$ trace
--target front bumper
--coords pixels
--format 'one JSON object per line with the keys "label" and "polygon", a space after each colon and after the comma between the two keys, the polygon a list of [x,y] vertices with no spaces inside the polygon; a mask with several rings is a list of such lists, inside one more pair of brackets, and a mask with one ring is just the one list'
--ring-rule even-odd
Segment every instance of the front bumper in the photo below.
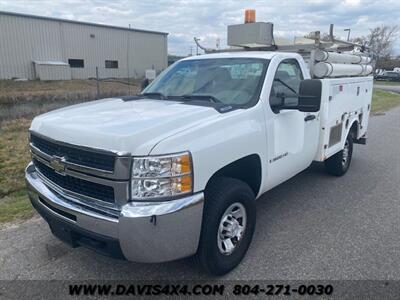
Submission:
{"label": "front bumper", "polygon": [[114,252],[114,256],[123,257],[131,261],[142,262],[160,262],[173,260],[189,256],[196,253],[200,237],[204,199],[203,193],[199,193],[180,199],[161,202],[129,202],[122,207],[118,217],[105,214],[91,209],[65,198],[45,185],[37,173],[32,163],[27,166],[25,177],[31,202],[37,211],[46,219],[55,235],[74,246],[82,245],[103,252]]}

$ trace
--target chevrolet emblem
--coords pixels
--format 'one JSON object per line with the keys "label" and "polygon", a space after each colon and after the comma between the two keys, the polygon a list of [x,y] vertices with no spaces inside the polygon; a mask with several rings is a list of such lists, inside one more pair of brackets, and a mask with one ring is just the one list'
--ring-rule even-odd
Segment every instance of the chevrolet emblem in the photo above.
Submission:
{"label": "chevrolet emblem", "polygon": [[53,156],[50,161],[51,168],[52,167],[55,171],[55,172],[60,174],[61,175],[65,175],[65,164],[64,166],[63,159],[65,158],[61,157]]}

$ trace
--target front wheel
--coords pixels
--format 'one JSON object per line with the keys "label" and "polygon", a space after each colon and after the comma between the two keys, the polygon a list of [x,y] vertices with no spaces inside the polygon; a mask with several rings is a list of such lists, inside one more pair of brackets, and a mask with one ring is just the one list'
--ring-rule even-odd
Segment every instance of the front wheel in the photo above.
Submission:
{"label": "front wheel", "polygon": [[215,275],[224,275],[236,267],[244,257],[251,242],[255,227],[256,217],[255,197],[253,192],[247,184],[239,180],[231,178],[216,178],[210,183],[205,192],[205,205],[201,236],[198,251],[196,255],[197,261],[206,272]]}
{"label": "front wheel", "polygon": [[336,176],[341,176],[345,174],[348,170],[351,162],[353,149],[353,141],[351,132],[350,132],[347,137],[344,146],[343,150],[340,151],[331,157],[326,160],[325,161],[325,167],[328,173],[329,173]]}

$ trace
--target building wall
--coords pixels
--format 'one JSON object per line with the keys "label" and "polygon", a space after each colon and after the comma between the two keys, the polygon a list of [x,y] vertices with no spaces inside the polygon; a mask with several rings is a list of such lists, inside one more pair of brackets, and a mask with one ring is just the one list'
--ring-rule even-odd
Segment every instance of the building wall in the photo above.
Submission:
{"label": "building wall", "polygon": [[34,73],[36,78],[42,80],[48,81],[53,80],[71,80],[71,68],[67,65],[58,65],[52,64],[48,65],[44,64],[39,64],[35,63],[34,66]]}
{"label": "building wall", "polygon": [[[84,68],[71,68],[72,79],[81,79],[96,77],[96,67],[98,67],[100,78],[115,77],[120,78],[144,76],[145,70],[154,67],[158,72],[167,67],[167,34],[147,32],[77,23],[4,14],[0,12],[0,79],[8,79],[13,77],[34,79],[33,61],[62,61],[68,63],[68,59],[84,59]],[[105,60],[118,60],[118,69],[105,68]]]}

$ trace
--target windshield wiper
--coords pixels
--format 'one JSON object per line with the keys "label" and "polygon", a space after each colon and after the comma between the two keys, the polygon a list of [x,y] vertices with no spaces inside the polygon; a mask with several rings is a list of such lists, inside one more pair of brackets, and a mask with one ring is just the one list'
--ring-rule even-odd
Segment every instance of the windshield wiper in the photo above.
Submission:
{"label": "windshield wiper", "polygon": [[145,96],[150,98],[153,97],[158,97],[158,98],[163,100],[168,98],[162,93],[158,92],[145,92],[147,93],[142,93],[138,95],[141,96]]}
{"label": "windshield wiper", "polygon": [[[223,103],[222,101],[215,97],[211,95],[199,94],[190,94],[192,95],[187,94],[189,95],[176,96],[177,97],[176,98],[192,100],[207,100],[214,103]],[[175,96],[169,96],[171,97],[175,97]]]}
{"label": "windshield wiper", "polygon": [[204,100],[209,101],[215,103],[223,103],[222,101],[215,97],[211,95],[201,94],[191,94],[176,96],[167,96],[162,93],[158,92],[149,92],[140,94],[138,95],[140,96],[150,97],[149,98],[155,97],[162,100],[170,100],[174,99],[189,100]]}

